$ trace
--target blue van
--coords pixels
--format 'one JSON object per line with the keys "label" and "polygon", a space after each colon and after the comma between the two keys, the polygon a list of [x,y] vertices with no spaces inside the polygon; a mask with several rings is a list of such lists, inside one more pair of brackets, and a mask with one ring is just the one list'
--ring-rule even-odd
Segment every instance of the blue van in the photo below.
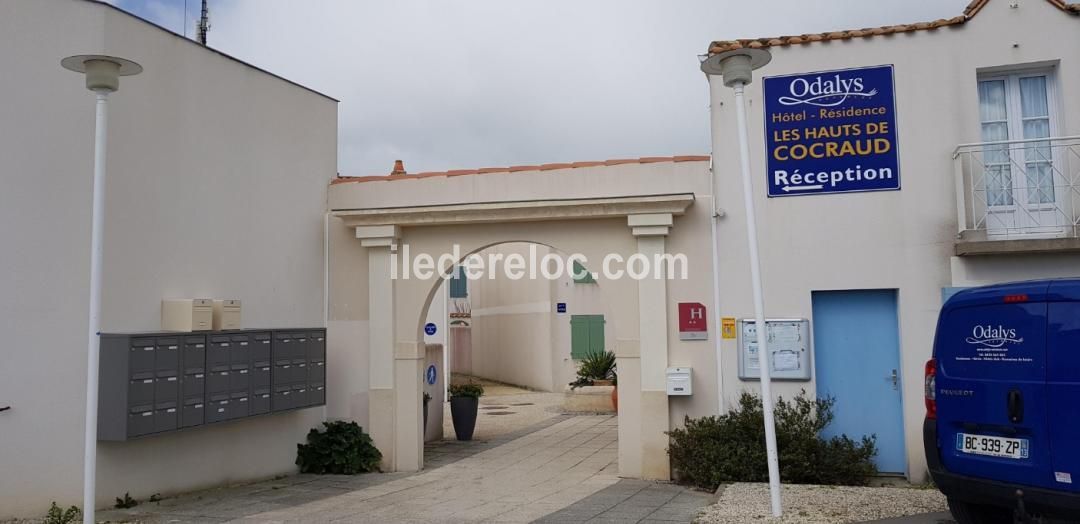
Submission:
{"label": "blue van", "polygon": [[932,358],[925,366],[926,419],[924,425],[924,440],[927,463],[935,484],[947,496],[952,514],[962,524],[1064,519],[1069,522],[1080,522],[1080,279],[1011,283],[964,290],[951,297],[941,309]]}

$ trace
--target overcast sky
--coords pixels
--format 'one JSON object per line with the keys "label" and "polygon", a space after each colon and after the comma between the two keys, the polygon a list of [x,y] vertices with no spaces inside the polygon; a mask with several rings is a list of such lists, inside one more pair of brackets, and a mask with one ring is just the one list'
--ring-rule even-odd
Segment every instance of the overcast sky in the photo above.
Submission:
{"label": "overcast sky", "polygon": [[[630,157],[709,153],[707,84],[696,60],[711,40],[795,34],[932,20],[959,15],[968,0],[553,0],[539,2],[509,0],[210,0],[211,17],[210,46],[339,99],[339,170],[342,175],[387,174],[395,159],[403,159],[409,172]],[[119,6],[192,38],[201,0],[183,0],[110,0]]]}

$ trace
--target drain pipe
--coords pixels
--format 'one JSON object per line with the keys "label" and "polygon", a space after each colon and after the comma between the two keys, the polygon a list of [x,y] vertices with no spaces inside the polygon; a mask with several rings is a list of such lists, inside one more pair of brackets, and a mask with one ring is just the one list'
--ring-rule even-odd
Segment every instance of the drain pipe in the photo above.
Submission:
{"label": "drain pipe", "polygon": [[323,290],[324,294],[323,307],[323,328],[328,327],[329,301],[329,268],[330,264],[329,259],[329,221],[330,211],[324,212],[324,233],[323,237],[324,247],[323,253],[324,261],[324,275]]}

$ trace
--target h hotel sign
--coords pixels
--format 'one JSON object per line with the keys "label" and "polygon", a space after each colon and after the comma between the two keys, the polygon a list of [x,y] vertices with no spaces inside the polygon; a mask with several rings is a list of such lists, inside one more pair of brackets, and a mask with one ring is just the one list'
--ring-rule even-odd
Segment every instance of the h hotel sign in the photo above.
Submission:
{"label": "h hotel sign", "polygon": [[766,153],[769,197],[856,192],[900,190],[893,74],[892,65],[769,77],[763,78]]}
{"label": "h hotel sign", "polygon": [[707,320],[706,309],[704,305],[699,303],[678,303],[679,323],[679,336],[680,340],[708,340]]}

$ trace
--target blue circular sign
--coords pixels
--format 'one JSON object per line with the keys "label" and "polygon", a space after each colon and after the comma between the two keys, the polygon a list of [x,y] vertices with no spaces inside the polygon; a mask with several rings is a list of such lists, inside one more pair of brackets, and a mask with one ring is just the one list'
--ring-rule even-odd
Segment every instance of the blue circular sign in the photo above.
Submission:
{"label": "blue circular sign", "polygon": [[436,365],[432,364],[428,366],[425,376],[427,384],[432,385],[436,384],[437,378],[437,370]]}
{"label": "blue circular sign", "polygon": [[427,323],[424,328],[424,330],[425,334],[429,336],[434,335],[437,331],[437,329],[436,324],[432,323]]}

